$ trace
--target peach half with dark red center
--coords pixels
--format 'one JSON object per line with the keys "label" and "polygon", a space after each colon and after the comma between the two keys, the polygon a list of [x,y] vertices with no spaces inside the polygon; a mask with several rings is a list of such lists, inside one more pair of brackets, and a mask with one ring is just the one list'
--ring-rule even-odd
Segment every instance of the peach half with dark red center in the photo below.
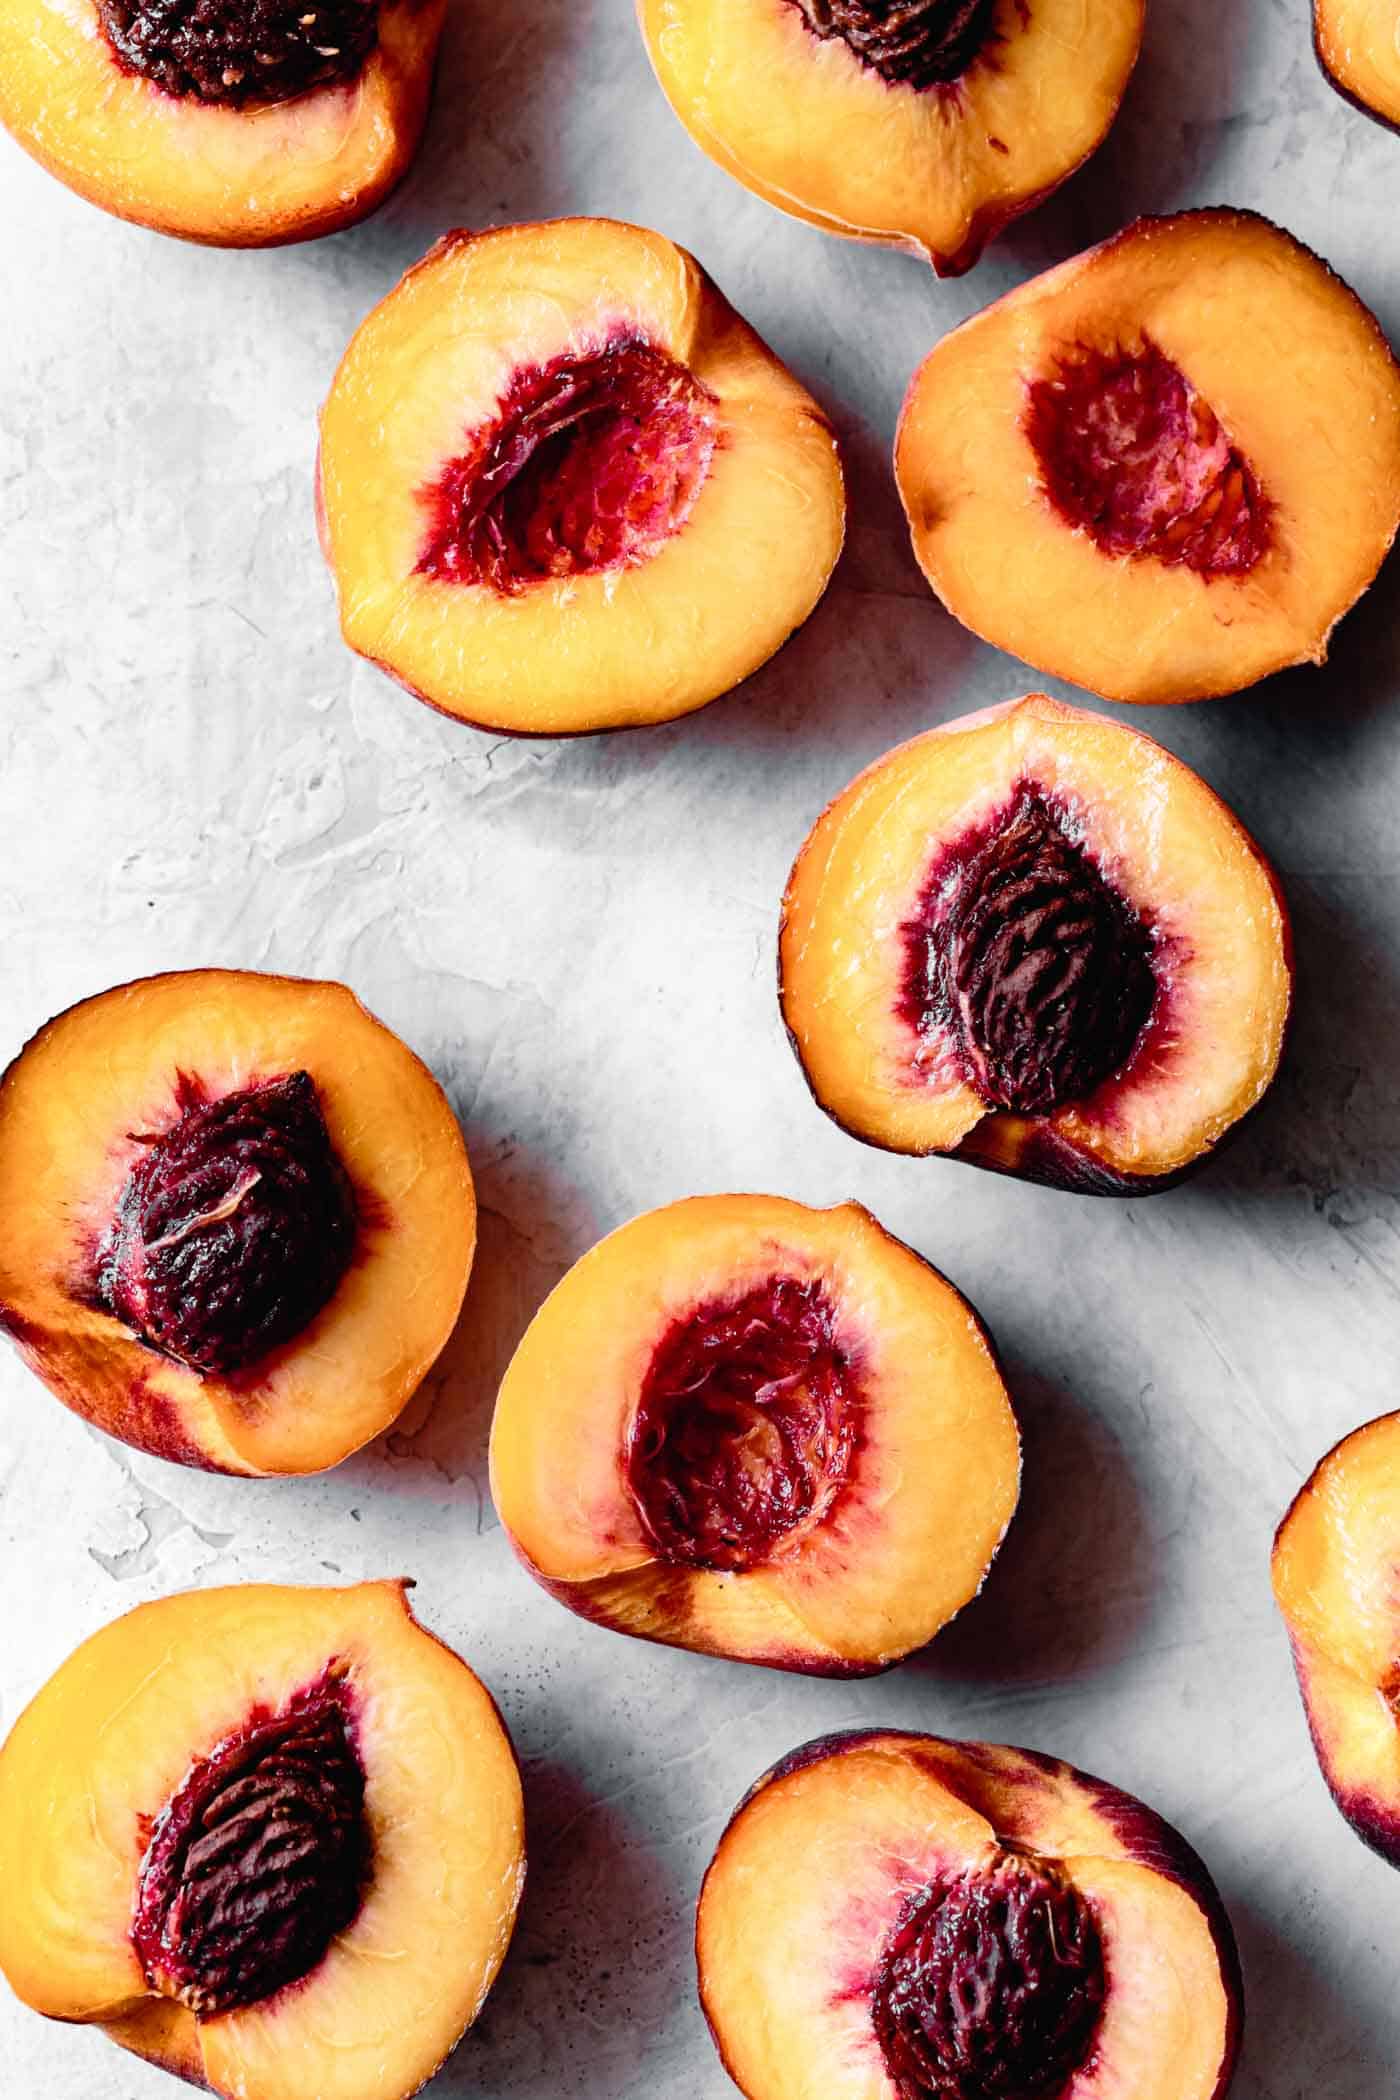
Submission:
{"label": "peach half with dark red center", "polygon": [[693,258],[657,234],[619,222],[580,218],[446,236],[371,313],[349,345],[322,413],[317,512],[347,642],[440,711],[508,733],[560,735],[668,720],[704,705],[755,671],[814,609],[837,558],[844,533],[844,486],[832,432],[821,410],[723,298]]}
{"label": "peach half with dark red center", "polygon": [[926,256],[941,275],[957,275],[975,263],[988,240],[1059,186],[1100,144],[1115,116],[1137,57],[1145,12],[1138,0],[874,0],[637,0],[649,55],[670,104],[700,146],[723,168],[767,201],[828,231],[904,247]]}
{"label": "peach half with dark red center", "polygon": [[1329,82],[1345,99],[1392,129],[1400,130],[1400,40],[1395,9],[1388,0],[1314,0],[1313,17],[1314,48],[1320,65]]}
{"label": "peach half with dark red center", "polygon": [[179,1462],[240,1474],[311,1472],[335,1464],[394,1421],[448,1338],[461,1306],[475,1246],[475,1197],[462,1137],[444,1095],[427,1068],[342,985],[214,969],[142,979],[84,1001],[45,1026],[0,1078],[0,1327],[64,1404],[129,1444]]}
{"label": "peach half with dark red center", "polygon": [[1369,586],[1400,526],[1400,369],[1373,315],[1326,265],[1286,233],[1248,212],[1208,210],[1143,221],[1009,294],[942,339],[913,377],[901,415],[894,465],[918,560],[938,598],[971,631],[1040,669],[1115,701],[1180,703],[1236,691],[1289,664],[1323,661],[1333,627]]}
{"label": "peach half with dark red center", "polygon": [[1275,1537],[1272,1566],[1274,1594],[1289,1633],[1294,1661],[1318,1762],[1339,1809],[1364,1841],[1394,1866],[1400,1867],[1400,1585],[1400,1415],[1391,1414],[1364,1425],[1328,1452],[1300,1491]]}
{"label": "peach half with dark red center", "polygon": [[416,152],[427,114],[446,0],[61,0],[0,0],[0,38],[7,60],[0,72],[0,121],[29,153],[69,188],[117,217],[212,246],[263,246],[303,240],[348,226],[373,211],[406,170]]}
{"label": "peach half with dark red center", "polygon": [[337,1589],[245,1585],[173,1596],[139,1608],[85,1641],[23,1711],[0,1753],[0,1969],[23,2002],[52,2018],[98,2024],[125,2047],[232,2100],[407,2100],[433,2073],[480,2011],[510,1940],[525,1871],[521,1785],[510,1741],[490,1696],[465,1663],[415,1622],[401,1581]]}
{"label": "peach half with dark red center", "polygon": [[498,1513],[525,1567],[570,1610],[623,1633],[775,1667],[834,1676],[871,1674],[925,1643],[979,1590],[1017,1504],[1020,1471],[1018,1427],[986,1333],[965,1300],[936,1272],[853,1202],[822,1212],[777,1197],[697,1196],[636,1219],[603,1239],[566,1274],[527,1330],[500,1389],[491,1436],[491,1483]]}
{"label": "peach half with dark red center", "polygon": [[1068,1765],[1025,1750],[873,1728],[828,1736],[792,1753],[756,1783],[728,1825],[704,1881],[696,1926],[700,1997],[725,2066],[748,2100],[802,2100],[819,2089],[832,2100],[1159,2100],[1222,2100],[1238,2051],[1243,1995],[1231,1926],[1204,1864],[1177,1832],[1137,1799]]}
{"label": "peach half with dark red center", "polygon": [[837,1123],[866,1142],[908,1154],[940,1153],[1085,1193],[1132,1194],[1164,1186],[1204,1158],[1262,1099],[1280,1060],[1293,983],[1289,924],[1275,876],[1251,836],[1197,775],[1139,732],[1041,695],[1030,695],[914,738],[868,768],[824,811],[802,848],[787,884],[780,934],[780,1000],[788,1032],[816,1100]]}

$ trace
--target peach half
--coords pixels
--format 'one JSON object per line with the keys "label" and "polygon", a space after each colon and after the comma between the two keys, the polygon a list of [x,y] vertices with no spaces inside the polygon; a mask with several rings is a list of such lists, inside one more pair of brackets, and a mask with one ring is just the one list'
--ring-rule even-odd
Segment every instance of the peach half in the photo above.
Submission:
{"label": "peach half", "polygon": [[826,1736],[789,1755],[758,1782],[727,1826],[704,1882],[696,1927],[701,2000],[727,2071],[749,2100],[1056,2100],[1220,2100],[1232,2078],[1241,2028],[1241,1975],[1230,1923],[1204,1864],[1180,1835],[1137,1799],[1068,1765],[1026,1750],[876,1729]]}
{"label": "peach half", "polygon": [[176,1595],[138,1608],[85,1641],[24,1710],[0,1753],[0,1968],[23,2003],[53,2019],[96,2024],[133,2052],[232,2100],[407,2100],[433,2073],[479,2014],[510,1940],[525,1873],[522,1792],[511,1743],[490,1696],[465,1663],[415,1622],[402,1581],[335,1589],[244,1585]]}
{"label": "peach half", "polygon": [[833,1677],[872,1674],[929,1640],[980,1588],[1018,1502],[1019,1432],[986,1332],[954,1287],[853,1202],[822,1212],[777,1197],[694,1197],[636,1219],[602,1240],[563,1277],[525,1334],[500,1389],[491,1438],[491,1486],[501,1520],[527,1570],[572,1611],[623,1633],[750,1662]]}
{"label": "peach half", "polygon": [[1299,1493],[1278,1531],[1271,1561],[1275,1596],[1289,1633],[1296,1671],[1319,1764],[1339,1809],[1365,1843],[1400,1868],[1400,1587],[1400,1414],[1390,1414],[1357,1429],[1323,1458]]}
{"label": "peach half", "polygon": [[784,896],[779,945],[780,1003],[790,1038],[817,1103],[856,1138],[899,1153],[950,1154],[982,1166],[1085,1193],[1123,1196],[1164,1187],[1203,1160],[1260,1101],[1278,1068],[1292,998],[1291,932],[1276,877],[1248,832],[1197,775],[1140,732],[1042,695],[1030,695],[924,733],[869,766],[821,815],[799,853]]}
{"label": "peach half", "polygon": [[0,0],[0,121],[30,155],[74,192],[121,219],[212,246],[256,247],[301,241],[346,227],[373,211],[410,166],[424,129],[446,0],[96,0]]}
{"label": "peach half", "polygon": [[918,561],[938,598],[971,631],[1039,669],[1118,702],[1185,702],[1236,691],[1290,664],[1324,661],[1331,630],[1371,583],[1400,525],[1400,367],[1372,314],[1326,265],[1285,232],[1249,212],[1206,210],[1143,221],[1012,292],[943,338],[913,377],[900,419],[894,466]]}
{"label": "peach half", "polygon": [[1330,84],[1356,107],[1392,129],[1400,130],[1400,24],[1390,0],[1314,0],[1313,18],[1314,46],[1319,63]]}
{"label": "peach half", "polygon": [[561,735],[670,720],[705,705],[755,671],[807,617],[821,597],[843,541],[845,505],[836,441],[821,409],[727,303],[691,256],[658,234],[614,221],[578,218],[446,236],[367,317],[348,347],[322,413],[317,515],[347,643],[441,712],[509,734]]}
{"label": "peach half", "polygon": [[229,970],[198,970],[137,980],[81,1002],[41,1028],[0,1079],[0,1329],[65,1405],[125,1443],[173,1461],[234,1474],[310,1473],[336,1464],[395,1420],[450,1335],[462,1303],[475,1246],[475,1197],[463,1140],[441,1087],[414,1055],[342,985]]}
{"label": "peach half", "polygon": [[637,0],[648,53],[669,102],[698,145],[727,172],[768,202],[827,231],[911,249],[946,277],[964,273],[1002,227],[1052,193],[1100,145],[1118,109],[1138,54],[1145,14],[1140,0],[833,0]]}

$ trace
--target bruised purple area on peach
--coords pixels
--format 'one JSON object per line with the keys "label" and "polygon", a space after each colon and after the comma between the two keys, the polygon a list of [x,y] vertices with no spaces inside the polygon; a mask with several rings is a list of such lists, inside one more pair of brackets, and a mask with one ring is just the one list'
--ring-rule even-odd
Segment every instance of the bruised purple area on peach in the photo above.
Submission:
{"label": "bruised purple area on peach", "polygon": [[[1332,1799],[1344,1819],[1366,1846],[1393,1867],[1400,1868],[1400,1799],[1387,1801],[1382,1793],[1358,1786],[1347,1788],[1333,1777],[1331,1746],[1325,1739],[1308,1695],[1308,1677],[1299,1639],[1290,1632],[1290,1648],[1310,1736],[1317,1762]],[[1325,1458],[1295,1499],[1295,1503],[1310,1490],[1317,1473],[1335,1455],[1335,1451]],[[1352,1436],[1362,1435],[1375,1424],[1366,1424]],[[1400,1730],[1400,1711],[1396,1726]]]}
{"label": "bruised purple area on peach", "polygon": [[623,1461],[628,1487],[645,1532],[661,1561],[740,1572],[769,1561],[793,1531],[810,1529],[828,1516],[850,1473],[863,1409],[855,1367],[838,1337],[838,1309],[821,1284],[777,1273],[737,1298],[712,1298],[673,1323],[657,1340],[633,1416]]}
{"label": "bruised purple area on peach", "polygon": [[[656,1563],[635,1572],[635,1580],[644,1586],[656,1621],[651,1627],[630,1622],[624,1627],[618,1625],[607,1604],[594,1595],[594,1585],[586,1581],[571,1583],[547,1576],[512,1542],[518,1559],[549,1594],[581,1618],[608,1631],[661,1646],[680,1647],[798,1675],[834,1680],[864,1679],[886,1674],[900,1660],[868,1662],[790,1647],[776,1640],[771,1647],[736,1658],[697,1636],[697,1622],[693,1607],[694,1585],[701,1577],[695,1570],[668,1570]],[[622,1578],[602,1578],[605,1583]]]}
{"label": "bruised purple area on peach", "polygon": [[1269,551],[1273,511],[1249,464],[1226,437],[1212,408],[1156,344],[1145,338],[1135,348],[1104,351],[1077,343],[1028,388],[1022,429],[1039,464],[1045,496],[1070,529],[1086,531],[1103,554],[1187,567],[1204,580],[1247,575]]}
{"label": "bruised purple area on peach", "polygon": [[600,341],[514,371],[491,420],[468,431],[464,448],[419,495],[428,522],[416,569],[438,581],[487,586],[502,595],[514,595],[533,583],[630,566],[647,559],[684,526],[708,474],[718,439],[717,400],[683,365],[633,330],[620,326]]}

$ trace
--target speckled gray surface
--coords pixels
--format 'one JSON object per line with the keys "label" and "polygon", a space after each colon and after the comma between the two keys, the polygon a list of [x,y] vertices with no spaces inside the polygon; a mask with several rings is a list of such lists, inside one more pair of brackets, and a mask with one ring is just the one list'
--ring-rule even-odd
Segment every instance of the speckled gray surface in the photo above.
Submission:
{"label": "speckled gray surface", "polygon": [[[651,81],[626,0],[456,0],[426,151],[401,193],[367,227],[297,251],[205,253],[105,220],[0,141],[10,256],[0,335],[5,704],[0,719],[0,1053],[74,998],[150,969],[219,961],[343,977],[435,1066],[464,1119],[485,1211],[466,1316],[440,1370],[393,1434],[324,1480],[249,1485],[135,1457],[66,1415],[8,1353],[0,1361],[1,1721],[87,1632],[138,1601],[196,1582],[415,1574],[421,1615],[472,1659],[500,1697],[526,1766],[532,1871],[517,1944],[481,2024],[432,2088],[435,2100],[718,2100],[727,2090],[694,2002],[689,1936],[698,1877],[730,1804],[774,1755],[827,1727],[878,1720],[1021,1741],[1072,1757],[1140,1792],[1182,1826],[1211,1861],[1242,1936],[1251,2014],[1237,2100],[1380,2100],[1400,2058],[1400,1880],[1349,1836],[1315,1771],[1267,1581],[1270,1532],[1302,1474],[1342,1430],[1394,1404],[1400,1257],[1400,847],[1400,573],[1394,565],[1340,635],[1331,666],[1213,706],[1133,716],[1208,775],[1278,859],[1298,921],[1299,1027],[1277,1095],[1231,1154],[1189,1188],[1130,1206],[1079,1199],[861,1150],[813,1110],[780,1034],[771,987],[776,900],[793,851],[824,799],[897,738],[1036,682],[941,614],[909,558],[886,465],[899,397],[916,360],[951,322],[1137,212],[1217,200],[1263,208],[1326,255],[1400,334],[1399,142],[1330,94],[1313,67],[1302,0],[1155,0],[1139,78],[1098,162],[957,284],[788,222],[736,187],[690,147]],[[829,407],[846,445],[854,501],[849,553],[808,629],[745,690],[681,726],[613,740],[512,745],[441,721],[341,650],[310,516],[315,411],[351,327],[443,228],[569,210],[634,216],[684,241]],[[515,1569],[487,1497],[484,1443],[495,1381],[530,1312],[565,1265],[607,1226],[680,1193],[738,1186],[864,1201],[966,1288],[1005,1347],[1028,1431],[1027,1499],[986,1596],[934,1650],[881,1682],[832,1686],[642,1647],[570,1619]],[[84,2032],[46,2025],[0,1994],[0,2089],[19,2100],[145,2100],[175,2088]]]}

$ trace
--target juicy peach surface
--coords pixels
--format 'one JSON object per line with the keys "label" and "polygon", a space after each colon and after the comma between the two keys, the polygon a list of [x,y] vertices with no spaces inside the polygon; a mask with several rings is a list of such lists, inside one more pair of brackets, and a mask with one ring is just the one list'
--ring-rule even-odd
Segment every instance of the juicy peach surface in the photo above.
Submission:
{"label": "juicy peach surface", "polygon": [[[441,711],[510,733],[558,735],[667,720],[704,705],[756,670],[807,617],[821,596],[842,544],[846,506],[833,432],[820,408],[722,297],[694,259],[660,235],[615,221],[577,218],[445,237],[367,317],[347,349],[322,412],[318,502],[323,546],[335,580],[345,641]],[[472,436],[497,422],[515,376],[597,355],[619,340],[645,344],[706,390],[714,449],[684,523],[644,558],[576,573],[540,575],[515,591],[429,573],[423,564],[431,523],[425,497]]]}
{"label": "juicy peach surface", "polygon": [[1107,1986],[1091,2051],[1056,2100],[1218,2100],[1230,2082],[1239,2043],[1241,1987],[1232,1930],[1209,1875],[1194,1851],[1154,1812],[1117,1788],[1033,1752],[894,1731],[858,1730],[817,1740],[783,1760],[753,1788],[726,1829],[704,1882],[696,1925],[701,2000],[729,2074],[751,2100],[899,2100],[871,2014],[888,1943],[911,1904],[932,1888],[989,1872],[1010,1856],[1050,1862],[1084,1901],[1101,1937]]}
{"label": "juicy peach surface", "polygon": [[1390,127],[1400,129],[1400,48],[1395,11],[1388,0],[1314,0],[1313,24],[1315,48],[1320,65],[1332,85],[1351,102]]}
{"label": "juicy peach surface", "polygon": [[[932,1637],[979,1589],[1017,1505],[1020,1437],[986,1334],[965,1299],[856,1203],[821,1212],[771,1196],[695,1197],[621,1226],[581,1259],[554,1290],[524,1336],[500,1389],[491,1438],[491,1487],[500,1517],[528,1569],[568,1608],[625,1633],[774,1666],[827,1675],[864,1674],[885,1667]],[[836,1346],[850,1373],[854,1454],[832,1502],[747,1568],[683,1564],[659,1551],[628,1475],[641,1395],[663,1338],[713,1302],[739,1302],[777,1274],[824,1294],[833,1308]]]}
{"label": "juicy peach surface", "polygon": [[221,107],[169,94],[149,80],[118,66],[91,0],[0,0],[0,40],[7,58],[0,70],[0,121],[29,153],[69,188],[118,217],[209,245],[251,247],[299,241],[335,231],[364,217],[380,203],[411,163],[424,127],[446,0],[390,0],[381,7],[378,41],[359,77],[346,87],[320,87],[290,101],[246,108]]}
{"label": "juicy peach surface", "polygon": [[[183,1594],[140,1607],[83,1644],[24,1710],[0,1753],[0,1869],[7,1895],[0,1917],[0,1968],[24,2002],[52,2018],[103,2023],[115,2039],[235,2100],[404,2100],[433,2072],[480,2010],[508,1945],[523,1880],[523,1809],[515,1757],[490,1697],[466,1665],[413,1620],[403,1583],[378,1581],[340,1590],[249,1585]],[[275,1710],[334,1663],[352,1691],[372,1845],[370,1882],[357,1915],[301,1983],[266,2000],[200,2022],[179,2003],[154,1999],[131,1938],[136,1890],[153,1820],[180,1787],[193,1761],[242,1729],[252,1709]]]}
{"label": "juicy peach surface", "polygon": [[1320,1767],[1341,1812],[1371,1847],[1400,1867],[1400,1587],[1400,1415],[1388,1415],[1355,1430],[1323,1459],[1298,1494],[1276,1536],[1272,1565],[1275,1596],[1290,1636],[1298,1679]]}
{"label": "juicy peach surface", "polygon": [[[174,973],[115,988],[72,1007],[42,1028],[0,1079],[0,1321],[29,1364],[67,1406],[128,1443],[179,1462],[241,1474],[313,1472],[337,1463],[394,1421],[447,1340],[461,1306],[475,1246],[475,1197],[462,1137],[442,1090],[424,1065],[342,985],[212,969]],[[92,1296],[93,1256],[141,1147],[140,1136],[172,1123],[180,1075],[193,1075],[214,1095],[305,1067],[314,1077],[333,1144],[356,1190],[356,1252],[335,1293],[304,1331],[249,1370],[230,1378],[202,1374],[148,1346]]]}
{"label": "juicy peach surface", "polygon": [[1033,8],[996,0],[983,49],[957,80],[924,88],[887,80],[837,36],[817,38],[792,0],[637,0],[651,62],[672,107],[700,146],[729,173],[777,207],[830,231],[904,247],[924,255],[942,276],[966,271],[1005,224],[1047,196],[1095,150],[1111,125],[1138,54],[1144,11],[1141,0],[1047,0]]}
{"label": "juicy peach surface", "polygon": [[[1165,750],[1136,731],[1042,695],[1030,695],[916,737],[867,769],[824,812],[801,850],[786,888],[780,937],[780,986],[784,1019],[816,1100],[839,1124],[867,1142],[914,1154],[942,1152],[1038,1180],[1098,1193],[1130,1193],[1162,1185],[1203,1157],[1262,1097],[1278,1066],[1291,999],[1291,945],[1287,916],[1272,870],[1249,835],[1203,781]],[[1099,867],[1153,927],[1157,1004],[1127,1067],[1087,1097],[1032,1118],[992,1109],[965,1074],[947,1020],[909,1014],[907,928],[917,922],[931,867],[942,847],[986,825],[1027,782],[1069,811]]]}
{"label": "juicy peach surface", "polygon": [[[1371,582],[1400,525],[1400,369],[1374,317],[1329,268],[1286,233],[1248,212],[1208,210],[1144,221],[1017,289],[943,338],[916,373],[906,397],[896,444],[896,473],[918,560],[935,593],[967,628],[1031,664],[1115,701],[1177,703],[1236,691],[1289,664],[1323,661],[1332,629]],[[1071,369],[1087,353],[1114,357],[1150,348],[1171,361],[1254,476],[1267,506],[1267,546],[1251,566],[1208,575],[1152,554],[1104,553],[1089,530],[1072,527],[1050,501],[1027,427],[1028,386]]]}

